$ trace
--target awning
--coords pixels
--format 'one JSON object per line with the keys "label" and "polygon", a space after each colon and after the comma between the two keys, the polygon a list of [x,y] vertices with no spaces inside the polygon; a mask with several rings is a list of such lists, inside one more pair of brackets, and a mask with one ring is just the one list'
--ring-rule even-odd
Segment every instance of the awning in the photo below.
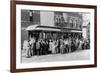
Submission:
{"label": "awning", "polygon": [[51,31],[58,32],[71,32],[82,33],[82,31],[69,29],[65,28],[67,29],[60,29],[52,27],[47,26],[49,27],[45,26],[37,25],[32,25],[30,26],[29,26],[25,29],[28,31],[49,31],[53,32]]}
{"label": "awning", "polygon": [[37,30],[48,31],[62,31],[59,29],[47,28],[37,27],[39,28],[34,29]]}
{"label": "awning", "polygon": [[35,30],[37,27],[38,26],[40,25],[31,25],[27,27],[26,30]]}
{"label": "awning", "polygon": [[82,33],[82,31],[72,30],[71,31],[71,32]]}
{"label": "awning", "polygon": [[33,25],[29,26],[25,29],[28,31],[37,31],[35,30],[39,31],[37,30],[42,31],[62,31],[60,29],[50,28],[39,27],[39,25]]}

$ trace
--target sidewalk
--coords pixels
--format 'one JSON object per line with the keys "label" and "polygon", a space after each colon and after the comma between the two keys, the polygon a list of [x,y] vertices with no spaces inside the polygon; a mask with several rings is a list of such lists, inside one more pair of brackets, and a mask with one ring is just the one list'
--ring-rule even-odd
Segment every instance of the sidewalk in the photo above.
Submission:
{"label": "sidewalk", "polygon": [[86,60],[90,59],[90,50],[79,50],[81,51],[76,51],[71,53],[61,54],[51,54],[47,55],[35,56],[30,57],[32,58],[27,58],[23,55],[25,55],[23,51],[22,59],[22,63],[26,63],[37,62],[49,62],[53,61],[51,62],[58,61],[67,61],[80,60]]}

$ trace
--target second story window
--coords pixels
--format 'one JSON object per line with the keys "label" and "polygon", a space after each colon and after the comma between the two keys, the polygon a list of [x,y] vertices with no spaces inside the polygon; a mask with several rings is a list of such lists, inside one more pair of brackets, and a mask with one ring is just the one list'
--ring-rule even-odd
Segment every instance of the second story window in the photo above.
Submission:
{"label": "second story window", "polygon": [[33,22],[33,11],[31,9],[29,12],[30,22]]}

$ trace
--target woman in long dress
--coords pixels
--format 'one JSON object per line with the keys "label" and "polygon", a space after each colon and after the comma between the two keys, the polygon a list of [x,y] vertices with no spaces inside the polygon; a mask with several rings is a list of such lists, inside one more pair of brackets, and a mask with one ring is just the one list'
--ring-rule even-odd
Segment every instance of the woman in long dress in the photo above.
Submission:
{"label": "woman in long dress", "polygon": [[26,57],[30,57],[30,47],[29,40],[24,40],[23,47],[23,48],[25,51],[25,53]]}
{"label": "woman in long dress", "polygon": [[80,39],[79,44],[78,50],[81,50],[82,49],[83,41],[81,40]]}
{"label": "woman in long dress", "polygon": [[57,42],[53,41],[52,46],[52,53],[55,54],[56,54],[56,43]]}

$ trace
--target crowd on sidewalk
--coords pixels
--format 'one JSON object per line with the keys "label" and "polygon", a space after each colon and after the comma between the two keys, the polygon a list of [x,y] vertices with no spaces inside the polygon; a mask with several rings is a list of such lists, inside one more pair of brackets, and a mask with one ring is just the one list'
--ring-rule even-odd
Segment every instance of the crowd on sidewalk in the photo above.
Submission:
{"label": "crowd on sidewalk", "polygon": [[51,54],[61,54],[73,52],[77,50],[82,50],[91,48],[90,47],[90,41],[87,39],[80,38],[82,39],[70,37],[69,38],[63,39],[62,38],[54,40],[52,39],[47,40],[49,39],[40,39],[36,40],[35,38],[31,38],[30,40],[24,40],[23,45],[23,49],[24,51],[25,49],[26,55],[27,58],[37,55],[37,56]]}

